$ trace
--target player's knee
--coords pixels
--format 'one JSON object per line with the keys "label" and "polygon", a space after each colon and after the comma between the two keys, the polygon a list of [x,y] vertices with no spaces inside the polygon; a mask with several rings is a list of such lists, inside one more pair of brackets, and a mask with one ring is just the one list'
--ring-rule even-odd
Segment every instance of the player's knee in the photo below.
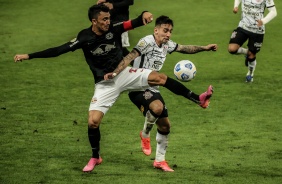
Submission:
{"label": "player's knee", "polygon": [[89,128],[98,128],[100,124],[100,120],[96,119],[92,116],[89,116],[88,120],[88,124]]}
{"label": "player's knee", "polygon": [[232,45],[229,45],[228,50],[229,53],[232,54],[237,54],[237,52],[239,48],[240,47],[236,47]]}
{"label": "player's knee", "polygon": [[88,120],[88,127],[91,128],[98,128],[100,123],[97,122],[92,120]]}
{"label": "player's knee", "polygon": [[228,48],[228,52],[231,54],[236,54],[238,50]]}
{"label": "player's knee", "polygon": [[149,106],[149,107],[154,114],[158,116],[160,116],[162,114],[164,107],[163,103],[159,100],[156,100],[152,102]]}
{"label": "player's knee", "polygon": [[159,129],[160,131],[168,134],[170,131],[170,124],[165,124],[161,126],[159,126]]}

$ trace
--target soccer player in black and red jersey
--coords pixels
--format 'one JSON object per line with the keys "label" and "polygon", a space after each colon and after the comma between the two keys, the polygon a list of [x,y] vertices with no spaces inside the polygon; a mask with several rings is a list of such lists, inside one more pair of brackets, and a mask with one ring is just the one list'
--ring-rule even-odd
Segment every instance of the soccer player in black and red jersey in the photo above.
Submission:
{"label": "soccer player in black and red jersey", "polygon": [[[138,27],[144,25],[153,21],[153,15],[149,12],[143,12],[140,16],[135,19],[119,23],[120,24],[111,24],[110,17],[109,8],[102,4],[90,6],[88,13],[89,19],[92,24],[89,28],[84,29],[80,31],[75,39],[60,46],[47,49],[42,51],[29,54],[18,54],[14,56],[14,61],[19,62],[23,60],[38,58],[44,58],[55,57],[65,53],[79,49],[82,49],[87,63],[94,76],[95,84],[95,91],[89,106],[88,125],[88,134],[89,140],[92,150],[92,156],[87,164],[83,169],[84,172],[89,172],[93,170],[95,166],[101,164],[102,160],[100,153],[100,138],[101,136],[99,127],[103,117],[117,99],[121,92],[128,90],[142,90],[154,85],[164,86],[176,94],[181,95],[189,99],[194,99],[200,106],[207,105],[212,94],[210,93],[204,93],[204,98],[199,99],[199,96],[195,94],[180,83],[170,78],[163,74],[147,69],[134,69],[130,67],[122,68],[122,71],[116,70],[117,66],[123,63],[122,49],[120,43],[120,35],[124,32]],[[109,80],[104,80],[104,75],[114,71],[113,78]]]}

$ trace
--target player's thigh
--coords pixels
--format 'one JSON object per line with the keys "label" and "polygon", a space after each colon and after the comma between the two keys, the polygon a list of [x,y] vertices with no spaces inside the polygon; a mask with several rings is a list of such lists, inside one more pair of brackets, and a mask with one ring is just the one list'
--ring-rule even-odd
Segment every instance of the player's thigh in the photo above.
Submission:
{"label": "player's thigh", "polygon": [[240,28],[236,28],[238,29],[235,29],[232,33],[230,38],[229,45],[236,46],[234,45],[239,45],[239,47],[238,48],[244,44],[247,40],[249,37],[249,35]]}
{"label": "player's thigh", "polygon": [[262,46],[264,38],[264,35],[263,34],[259,34],[251,33],[250,36],[248,43],[248,47],[250,52],[254,54],[254,55],[259,52]]}
{"label": "player's thigh", "polygon": [[116,85],[120,92],[122,92],[128,90],[137,91],[144,90],[149,87],[148,81],[148,77],[152,70],[144,69],[140,68],[136,69],[137,68],[126,67],[121,73],[114,78],[115,85]]}
{"label": "player's thigh", "polygon": [[[154,102],[158,103],[159,105],[162,104],[162,110],[165,106],[165,103],[160,93],[151,91],[151,90],[148,89],[144,91],[133,91],[129,93],[129,97],[133,104],[134,103],[137,107],[143,114],[145,116],[147,111],[150,109],[150,105]],[[162,111],[161,115],[163,115],[163,110]],[[151,110],[153,110],[152,108]]]}
{"label": "player's thigh", "polygon": [[91,100],[89,108],[89,111],[94,110],[101,111],[104,115],[108,111],[110,107],[114,104],[118,97],[119,97],[120,93],[116,86],[114,82],[108,82],[104,81],[106,82],[102,82],[95,85],[95,89],[94,94]]}

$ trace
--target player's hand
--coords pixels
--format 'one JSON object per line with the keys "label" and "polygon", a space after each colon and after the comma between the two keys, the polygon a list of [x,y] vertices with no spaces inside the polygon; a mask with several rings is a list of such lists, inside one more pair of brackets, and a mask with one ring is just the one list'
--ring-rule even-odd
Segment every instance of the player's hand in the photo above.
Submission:
{"label": "player's hand", "polygon": [[106,5],[110,10],[113,9],[113,4],[111,3],[106,2],[106,3],[103,4]]}
{"label": "player's hand", "polygon": [[235,15],[238,11],[238,7],[234,7],[233,12]]}
{"label": "player's hand", "polygon": [[108,73],[104,75],[104,80],[109,80],[114,78],[117,74],[115,73]]}
{"label": "player's hand", "polygon": [[257,26],[260,27],[264,24],[263,23],[262,20],[257,20]]}
{"label": "player's hand", "polygon": [[104,3],[107,1],[105,0],[98,0],[97,3],[97,4]]}
{"label": "player's hand", "polygon": [[27,54],[18,54],[14,56],[14,62],[22,62],[20,61],[25,60],[29,59],[29,55]]}
{"label": "player's hand", "polygon": [[216,51],[218,48],[217,44],[210,44],[206,46],[208,52],[209,51]]}
{"label": "player's hand", "polygon": [[153,17],[152,13],[148,12],[144,12],[142,16],[143,24],[145,25],[152,22],[153,21]]}

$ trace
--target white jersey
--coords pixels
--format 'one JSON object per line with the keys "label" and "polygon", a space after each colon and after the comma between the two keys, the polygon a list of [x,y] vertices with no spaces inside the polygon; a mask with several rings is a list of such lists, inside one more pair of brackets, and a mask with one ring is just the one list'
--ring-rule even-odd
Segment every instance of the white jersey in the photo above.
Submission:
{"label": "white jersey", "polygon": [[272,0],[242,0],[241,9],[242,7],[242,14],[241,19],[238,26],[248,31],[259,34],[264,34],[265,32],[265,27],[264,25],[260,27],[257,26],[257,21],[262,19],[264,16],[264,14],[265,8],[269,8],[275,6],[274,1]]}
{"label": "white jersey", "polygon": [[[138,43],[134,48],[135,49],[139,52],[140,52],[140,56],[135,59],[133,64],[133,68],[143,68],[150,69],[156,71],[160,71],[163,66],[166,59],[166,57],[167,53],[171,53],[177,49],[178,44],[170,40],[166,43],[163,44],[159,47],[155,41],[154,36],[152,35],[148,35],[148,36],[141,38]],[[150,87],[150,90],[157,92],[159,92],[157,87]]]}

